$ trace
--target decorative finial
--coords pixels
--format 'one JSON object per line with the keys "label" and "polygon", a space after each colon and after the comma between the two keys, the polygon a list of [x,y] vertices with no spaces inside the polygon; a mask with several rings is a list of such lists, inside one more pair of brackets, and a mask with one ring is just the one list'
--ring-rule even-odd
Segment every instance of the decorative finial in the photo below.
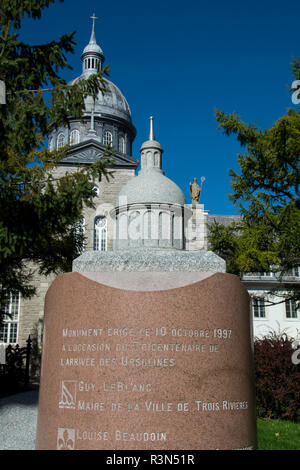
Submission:
{"label": "decorative finial", "polygon": [[95,20],[96,20],[99,18],[95,16],[95,13],[93,13],[93,15],[89,18],[93,20],[92,32],[91,36],[90,43],[96,43],[95,30]]}
{"label": "decorative finial", "polygon": [[96,20],[99,18],[95,16],[95,13],[92,14],[94,15],[89,18],[93,19],[93,30],[95,25],[95,20]]}
{"label": "decorative finial", "polygon": [[154,133],[153,118],[154,120],[153,116],[150,116],[150,126],[149,139],[150,141],[154,141],[155,139]]}

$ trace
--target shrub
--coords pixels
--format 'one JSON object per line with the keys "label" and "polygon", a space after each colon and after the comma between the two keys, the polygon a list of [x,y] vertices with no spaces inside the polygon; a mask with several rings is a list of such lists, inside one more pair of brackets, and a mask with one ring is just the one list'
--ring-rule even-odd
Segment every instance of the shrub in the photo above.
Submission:
{"label": "shrub", "polygon": [[256,406],[258,416],[279,419],[279,418],[295,421],[300,421],[300,365],[293,364],[291,358],[294,351],[292,344],[294,340],[290,338],[285,334],[277,334],[274,331],[262,339],[256,339],[254,343],[254,365],[256,385]]}
{"label": "shrub", "polygon": [[0,398],[14,394],[24,390],[25,368],[26,348],[20,348],[18,345],[14,346],[9,345],[6,349],[6,364],[1,366],[0,375]]}

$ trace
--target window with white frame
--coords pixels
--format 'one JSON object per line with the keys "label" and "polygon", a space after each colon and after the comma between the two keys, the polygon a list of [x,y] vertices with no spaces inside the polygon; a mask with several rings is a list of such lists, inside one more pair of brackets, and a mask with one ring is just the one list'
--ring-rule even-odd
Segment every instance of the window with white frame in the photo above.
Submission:
{"label": "window with white frame", "polygon": [[112,134],[110,131],[105,131],[103,138],[103,143],[105,146],[113,144],[112,143],[112,139],[113,141]]}
{"label": "window with white frame", "polygon": [[259,277],[257,276],[262,277],[275,277],[275,273],[273,272],[250,272],[248,273],[244,273],[248,276]]}
{"label": "window with white frame", "polygon": [[300,267],[298,266],[292,268],[288,270],[287,270],[286,274],[287,276],[300,277]]}
{"label": "window with white frame", "polygon": [[264,318],[266,317],[265,304],[265,298],[261,297],[256,297],[252,299],[252,304],[253,314],[254,318]]}
{"label": "window with white frame", "polygon": [[107,220],[105,216],[100,216],[95,219],[94,226],[94,250],[97,251],[106,251],[107,249]]}
{"label": "window with white frame", "polygon": [[0,327],[0,343],[11,344],[16,344],[18,339],[18,325],[19,319],[20,297],[20,292],[12,292],[6,294],[7,300],[7,304],[5,308],[5,313],[3,323]]}
{"label": "window with white frame", "polygon": [[76,129],[75,129],[71,131],[70,136],[70,145],[74,145],[79,143],[80,141],[80,134],[78,130]]}
{"label": "window with white frame", "polygon": [[121,153],[125,153],[125,138],[121,136],[119,139],[119,150]]}
{"label": "window with white frame", "polygon": [[286,300],[285,302],[286,318],[289,319],[297,319],[298,317],[298,312],[297,308],[296,301],[292,300]]}
{"label": "window with white frame", "polygon": [[59,149],[63,147],[64,147],[65,143],[65,137],[63,133],[60,133],[57,138],[57,149]]}

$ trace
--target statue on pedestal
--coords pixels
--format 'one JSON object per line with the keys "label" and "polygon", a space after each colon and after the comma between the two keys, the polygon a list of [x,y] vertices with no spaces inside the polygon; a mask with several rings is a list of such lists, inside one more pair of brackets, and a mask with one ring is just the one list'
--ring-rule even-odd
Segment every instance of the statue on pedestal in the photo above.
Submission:
{"label": "statue on pedestal", "polygon": [[190,183],[190,192],[192,200],[192,206],[194,206],[197,204],[199,204],[200,197],[202,189],[203,183],[205,181],[205,177],[201,177],[201,187],[199,186],[197,182],[197,178],[194,178],[194,182],[192,183]]}

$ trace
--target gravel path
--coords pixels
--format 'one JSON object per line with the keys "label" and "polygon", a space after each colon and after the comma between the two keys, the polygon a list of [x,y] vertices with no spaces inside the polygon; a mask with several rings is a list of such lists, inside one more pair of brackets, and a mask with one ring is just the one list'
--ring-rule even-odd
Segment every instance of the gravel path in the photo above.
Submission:
{"label": "gravel path", "polygon": [[38,402],[38,391],[30,391],[0,399],[0,450],[35,450],[35,442]]}

